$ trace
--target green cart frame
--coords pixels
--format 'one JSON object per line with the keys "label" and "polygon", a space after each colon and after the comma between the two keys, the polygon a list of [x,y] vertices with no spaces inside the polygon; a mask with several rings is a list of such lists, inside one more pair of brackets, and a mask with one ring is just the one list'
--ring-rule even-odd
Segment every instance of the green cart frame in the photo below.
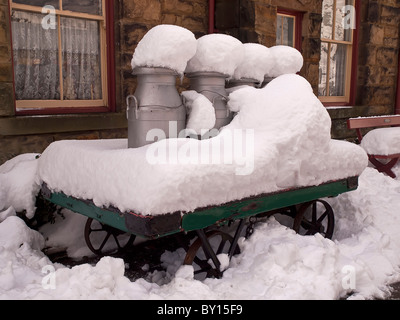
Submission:
{"label": "green cart frame", "polygon": [[[178,233],[195,231],[198,237],[187,250],[184,264],[194,264],[198,266],[195,273],[204,273],[209,277],[218,277],[222,276],[221,264],[217,256],[222,253],[227,253],[230,259],[234,254],[239,253],[238,240],[247,221],[248,222],[247,235],[257,217],[268,217],[278,213],[294,218],[293,229],[300,234],[309,235],[320,233],[327,238],[331,238],[334,230],[334,215],[331,206],[321,198],[335,197],[343,193],[358,189],[358,177],[350,177],[345,179],[327,182],[320,185],[282,190],[277,192],[259,195],[227,203],[222,205],[199,208],[192,212],[176,212],[159,215],[145,215],[135,212],[122,212],[113,207],[105,208],[97,207],[92,201],[79,199],[68,196],[61,192],[51,192],[46,184],[42,184],[41,193],[43,198],[56,205],[88,217],[85,229],[85,239],[88,246],[94,253],[102,255],[105,243],[110,239],[115,239],[119,249],[132,244],[136,236],[148,239],[154,239]],[[101,227],[100,231],[105,232],[105,239],[96,249],[90,239],[91,234],[99,230],[92,227],[94,221],[100,222]],[[239,221],[233,237],[217,228],[235,221]],[[131,234],[128,242],[122,247],[117,237],[125,233]]]}

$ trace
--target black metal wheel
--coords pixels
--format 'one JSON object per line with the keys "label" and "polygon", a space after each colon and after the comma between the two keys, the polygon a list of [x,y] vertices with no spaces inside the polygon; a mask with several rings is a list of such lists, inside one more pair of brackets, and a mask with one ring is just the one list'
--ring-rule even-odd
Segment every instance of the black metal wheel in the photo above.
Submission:
{"label": "black metal wheel", "polygon": [[[194,269],[195,279],[202,280],[206,278],[220,278],[223,272],[216,267],[212,261],[211,255],[204,248],[202,239],[199,236],[188,249],[184,262],[185,265],[193,265]],[[233,241],[233,237],[226,233],[219,230],[213,230],[205,233],[206,238],[210,244],[216,256],[223,253],[228,254]],[[232,254],[240,254],[240,249],[237,244]]]}
{"label": "black metal wheel", "polygon": [[89,249],[94,253],[101,256],[109,252],[116,251],[120,251],[131,246],[133,243],[136,237],[135,235],[131,235],[110,226],[104,224],[92,218],[88,218],[85,227],[84,234],[86,243]]}
{"label": "black metal wheel", "polygon": [[334,215],[332,207],[324,200],[316,200],[301,205],[295,217],[293,225],[293,229],[298,233],[302,235],[313,235],[317,233],[321,234],[326,238],[331,239],[333,234],[334,228]]}

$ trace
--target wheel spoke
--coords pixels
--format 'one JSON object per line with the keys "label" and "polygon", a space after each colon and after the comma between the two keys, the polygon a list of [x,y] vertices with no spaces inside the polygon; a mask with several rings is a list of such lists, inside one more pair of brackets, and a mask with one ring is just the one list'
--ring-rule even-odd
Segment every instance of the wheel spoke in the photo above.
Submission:
{"label": "wheel spoke", "polygon": [[312,206],[312,223],[315,223],[317,220],[317,202],[314,202]]}
{"label": "wheel spoke", "polygon": [[326,238],[331,238],[333,234],[334,224],[334,216],[333,211],[330,205],[326,201],[322,200],[315,200],[315,201],[308,203],[302,205],[299,210],[295,217],[293,225],[293,229],[298,233],[306,235],[313,235],[317,233],[321,234]]}
{"label": "wheel spoke", "polygon": [[[196,264],[200,269],[194,271],[195,276],[201,274],[206,277],[220,277],[222,274],[218,267],[215,266],[214,263],[210,263],[210,253],[208,253],[203,249],[203,245],[200,237],[188,248],[186,256],[184,262],[185,265],[191,265]],[[216,255],[223,253],[227,253],[229,249],[230,245],[226,244],[232,244],[233,237],[228,234],[218,230],[213,230],[205,233],[206,238],[208,242],[214,238],[218,238],[219,244],[217,241],[218,246],[215,252],[213,248],[213,254]],[[235,250],[235,254],[240,252],[238,245]],[[205,259],[199,258],[205,256]]]}
{"label": "wheel spoke", "polygon": [[103,241],[98,250],[101,251],[104,247],[108,240],[111,234],[112,233],[107,233],[107,234]]}
{"label": "wheel spoke", "polygon": [[[120,230],[104,224],[89,217],[85,226],[85,240],[87,245],[92,252],[98,255],[104,255],[103,249],[110,247],[105,245],[109,242],[111,236],[113,237],[118,250],[124,249],[133,244],[135,239],[135,235],[130,235],[126,243],[117,237],[124,235],[125,233]],[[100,240],[102,242],[98,247],[97,244]],[[99,232],[104,232],[105,234],[104,236]],[[92,228],[93,223],[96,227]],[[93,232],[93,238],[91,236]]]}
{"label": "wheel spoke", "polygon": [[328,210],[326,210],[320,217],[316,222],[321,223],[328,215]]}

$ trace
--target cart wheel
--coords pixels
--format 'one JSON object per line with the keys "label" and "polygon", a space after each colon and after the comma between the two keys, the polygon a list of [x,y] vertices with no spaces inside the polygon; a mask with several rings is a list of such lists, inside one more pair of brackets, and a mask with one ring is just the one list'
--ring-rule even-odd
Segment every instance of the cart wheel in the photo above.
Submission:
{"label": "cart wheel", "polygon": [[[194,270],[195,278],[199,280],[203,280],[206,278],[219,278],[222,276],[222,272],[215,267],[211,260],[208,256],[203,249],[201,238],[197,238],[194,242],[189,248],[186,255],[184,262],[185,265],[194,265]],[[206,233],[207,240],[208,240],[213,248],[218,248],[215,252],[216,256],[222,253],[228,253],[231,244],[233,240],[233,237],[226,233],[218,230],[213,230]],[[238,245],[237,245],[234,252],[235,255],[240,253],[240,249]]]}
{"label": "cart wheel", "polygon": [[[97,255],[101,256],[105,254],[107,250],[111,250],[115,249],[116,244],[118,251],[125,249],[132,245],[136,237],[135,235],[130,235],[122,231],[112,227],[104,224],[92,218],[88,218],[86,223],[85,228],[84,234],[86,243],[90,250]],[[112,246],[110,249],[110,245],[106,246],[106,244],[111,244]],[[116,243],[111,243],[114,241]]]}
{"label": "cart wheel", "polygon": [[301,205],[296,216],[294,220],[293,229],[298,233],[304,235],[313,235],[317,233],[321,234],[326,238],[331,239],[333,234],[334,228],[334,215],[332,207],[324,200],[316,200],[311,202]]}

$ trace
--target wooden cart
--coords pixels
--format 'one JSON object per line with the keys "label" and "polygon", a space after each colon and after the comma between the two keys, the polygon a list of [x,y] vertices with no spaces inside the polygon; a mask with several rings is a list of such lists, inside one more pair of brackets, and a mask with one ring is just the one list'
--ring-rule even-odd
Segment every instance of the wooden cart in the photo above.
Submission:
{"label": "wooden cart", "polygon": [[[350,177],[336,181],[330,181],[317,186],[313,186],[289,189],[267,194],[263,194],[227,203],[222,205],[199,208],[192,212],[175,212],[158,215],[145,215],[135,212],[122,212],[115,208],[99,208],[91,201],[73,198],[61,192],[52,193],[44,183],[40,192],[44,198],[54,204],[88,217],[85,228],[85,239],[89,248],[96,254],[104,254],[103,250],[106,243],[111,240],[115,241],[119,249],[131,245],[137,236],[149,239],[154,239],[182,232],[197,232],[197,238],[188,248],[184,264],[194,264],[196,273],[204,273],[209,277],[218,277],[222,276],[221,264],[217,256],[222,253],[228,254],[230,259],[234,254],[239,253],[238,240],[247,224],[247,235],[251,234],[255,219],[259,217],[268,217],[278,213],[294,218],[293,229],[300,234],[309,235],[320,233],[327,238],[331,238],[334,230],[334,214],[330,204],[320,198],[334,197],[346,192],[354,190],[358,187],[358,177]],[[237,221],[237,226],[233,236],[224,232],[219,227]],[[101,233],[105,235],[99,246],[95,246],[91,239],[92,234]],[[126,233],[130,234],[129,240],[123,244],[119,242],[119,237]],[[102,227],[93,227],[95,222]]]}

